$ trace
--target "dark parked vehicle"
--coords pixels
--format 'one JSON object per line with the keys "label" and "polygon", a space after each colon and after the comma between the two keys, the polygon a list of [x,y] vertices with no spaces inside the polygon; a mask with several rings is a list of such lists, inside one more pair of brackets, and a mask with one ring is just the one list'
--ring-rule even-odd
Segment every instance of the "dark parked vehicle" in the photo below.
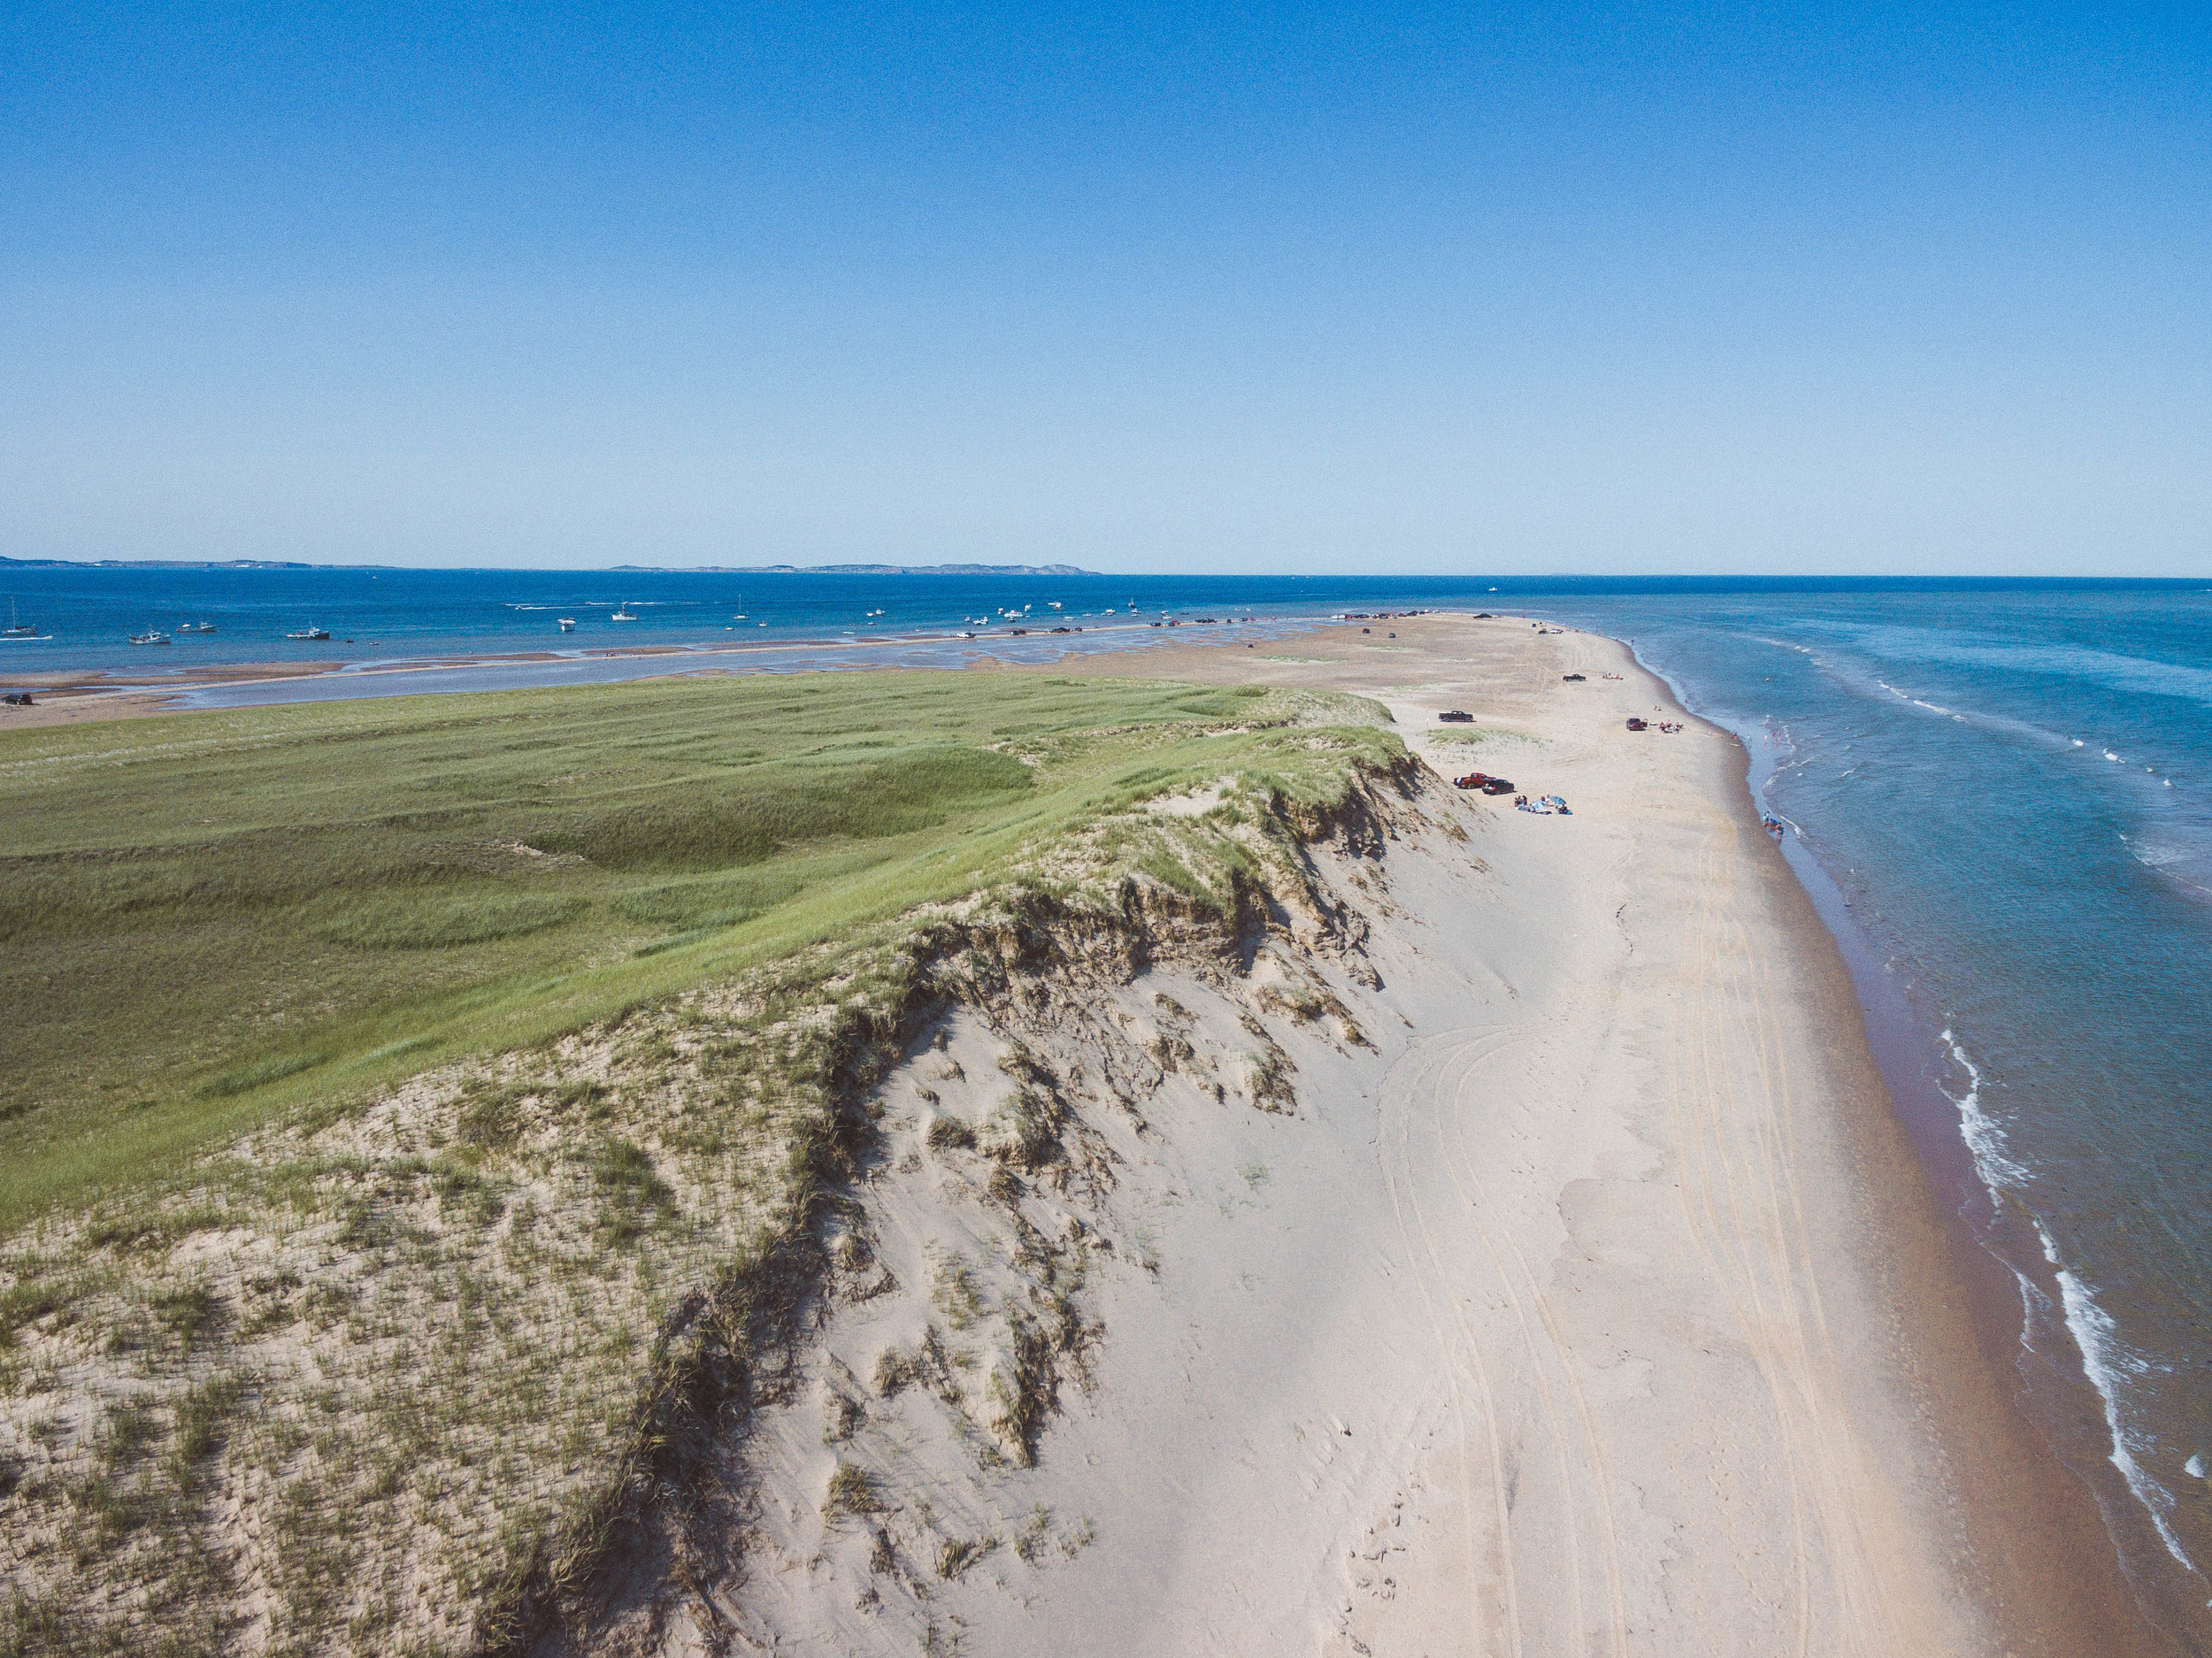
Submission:
{"label": "dark parked vehicle", "polygon": [[1475,772],[1453,779],[1455,786],[1463,790],[1479,790],[1486,794],[1502,794],[1513,793],[1514,786],[1509,780],[1479,772]]}

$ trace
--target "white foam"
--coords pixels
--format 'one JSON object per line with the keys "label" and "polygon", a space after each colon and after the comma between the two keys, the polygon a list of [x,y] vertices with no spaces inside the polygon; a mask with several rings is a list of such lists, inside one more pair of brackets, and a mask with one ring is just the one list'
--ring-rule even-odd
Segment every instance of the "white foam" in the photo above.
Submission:
{"label": "white foam", "polygon": [[1960,1114],[1962,1137],[1969,1149],[1978,1175],[1993,1199],[2001,1200],[2006,1188],[2024,1188],[2029,1182],[2031,1171],[2009,1155],[2004,1130],[1981,1109],[1979,1099],[1980,1071],[1948,1027],[1940,1033],[1955,1061],[1966,1074],[1969,1084],[1963,1095],[1951,1099]]}
{"label": "white foam", "polygon": [[[2055,1268],[2067,1327],[2081,1356],[2084,1372],[2101,1397],[2111,1444],[2109,1461],[2121,1472],[2133,1495],[2147,1513],[2170,1555],[2189,1572],[2199,1573],[2168,1517],[2177,1505],[2173,1494],[2150,1478],[2131,1447],[2119,1409],[2119,1390],[2124,1375],[2146,1376],[2160,1368],[2128,1347],[2119,1338],[2116,1325],[2078,1276],[2060,1264]],[[2047,1258],[2055,1263],[2059,1261],[2055,1244],[2038,1222]]]}

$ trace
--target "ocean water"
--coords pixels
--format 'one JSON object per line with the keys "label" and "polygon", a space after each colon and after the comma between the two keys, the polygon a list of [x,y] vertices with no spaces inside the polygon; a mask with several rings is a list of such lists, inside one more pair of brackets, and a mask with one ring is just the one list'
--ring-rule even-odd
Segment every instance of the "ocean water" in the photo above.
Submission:
{"label": "ocean water", "polygon": [[[702,667],[847,666],[867,661],[956,662],[981,653],[960,649],[961,632],[996,632],[993,654],[1048,656],[1071,645],[1127,645],[1130,636],[1090,637],[1109,625],[1124,630],[1165,618],[1313,616],[1356,601],[1363,583],[1186,578],[854,576],[701,572],[596,572],[320,569],[204,570],[0,565],[0,601],[42,637],[0,643],[0,683],[14,687],[17,675],[89,671],[158,676],[221,664],[278,662],[344,665],[349,676],[426,657],[551,653],[551,664],[513,664],[472,676],[277,693],[277,698],[574,682],[669,672],[666,662],[624,666],[603,654],[651,649],[699,653]],[[128,636],[155,629],[172,635],[169,646],[132,647]],[[316,627],[330,632],[329,641],[295,641],[285,635]],[[1085,629],[1049,644],[1052,626]],[[211,633],[177,632],[182,624],[212,623]],[[1008,630],[1026,627],[1033,642],[1012,643]],[[773,653],[801,643],[810,649],[788,659]],[[742,652],[733,664],[711,658]]]}
{"label": "ocean water", "polygon": [[2205,1569],[2212,1560],[2212,585],[2191,590],[1813,593],[1525,601],[1522,608],[1623,636],[1699,710],[1745,739],[1763,803],[1793,827],[1789,848],[1883,978],[1874,994],[1905,1009],[1904,1036],[1886,1056],[1901,1101],[1923,1081],[1953,1121],[1978,1190],[1965,1208],[1976,1232],[2013,1271],[2022,1307],[2021,1376],[2059,1449],[2091,1480],[2141,1599],[2190,1651],[2212,1651]]}
{"label": "ocean water", "polygon": [[[1217,618],[1198,637],[1269,638],[1345,610],[1461,607],[1540,615],[1626,638],[1694,710],[1743,737],[1762,802],[1792,826],[1786,847],[1855,963],[1892,1085],[1962,1217],[2017,1285],[2022,1382],[2058,1450],[2091,1482],[2139,1594],[2188,1650],[2212,1654],[2212,584],[908,576],[360,571],[0,570],[0,595],[49,638],[0,647],[0,671],[166,670],[238,661],[324,660],[348,670],[286,685],[195,693],[213,702],[600,680],[692,664],[595,654],[649,645],[698,653],[697,668],[792,670],[890,662],[937,664],[1193,638],[1146,622]],[[545,653],[536,659],[399,676],[365,672],[380,664],[458,653]],[[217,624],[163,650],[129,648],[127,633],[192,619]],[[280,636],[311,621],[334,633],[330,644],[298,645]]]}

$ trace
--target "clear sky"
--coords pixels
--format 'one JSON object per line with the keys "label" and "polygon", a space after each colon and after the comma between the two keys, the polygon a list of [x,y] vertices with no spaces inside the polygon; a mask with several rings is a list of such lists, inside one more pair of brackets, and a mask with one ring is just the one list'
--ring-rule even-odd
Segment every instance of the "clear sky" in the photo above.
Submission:
{"label": "clear sky", "polygon": [[0,20],[0,552],[18,557],[258,557],[454,565],[1054,559],[1128,571],[2212,573],[2212,8],[1398,6],[614,7],[16,4]]}

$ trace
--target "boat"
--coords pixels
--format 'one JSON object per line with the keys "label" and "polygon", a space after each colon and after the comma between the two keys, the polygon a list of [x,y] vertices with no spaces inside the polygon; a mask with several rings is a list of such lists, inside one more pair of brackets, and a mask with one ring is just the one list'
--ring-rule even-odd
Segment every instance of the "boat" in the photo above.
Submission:
{"label": "boat", "polygon": [[611,616],[611,621],[618,623],[636,621],[639,618],[628,610],[626,603]]}
{"label": "boat", "polygon": [[565,634],[574,631],[577,625],[575,618],[558,618],[557,622],[559,631]]}
{"label": "boat", "polygon": [[311,623],[306,628],[290,633],[284,636],[288,641],[327,641],[331,637],[329,632]]}
{"label": "boat", "polygon": [[173,642],[170,635],[157,630],[149,630],[143,633],[128,635],[128,642],[134,646],[168,646]]}
{"label": "boat", "polygon": [[174,631],[179,633],[204,634],[211,634],[218,631],[214,624],[206,622],[180,624]]}
{"label": "boat", "polygon": [[35,626],[20,623],[17,611],[15,601],[12,598],[10,625],[4,630],[0,630],[0,638],[15,639],[31,639],[38,637]]}

